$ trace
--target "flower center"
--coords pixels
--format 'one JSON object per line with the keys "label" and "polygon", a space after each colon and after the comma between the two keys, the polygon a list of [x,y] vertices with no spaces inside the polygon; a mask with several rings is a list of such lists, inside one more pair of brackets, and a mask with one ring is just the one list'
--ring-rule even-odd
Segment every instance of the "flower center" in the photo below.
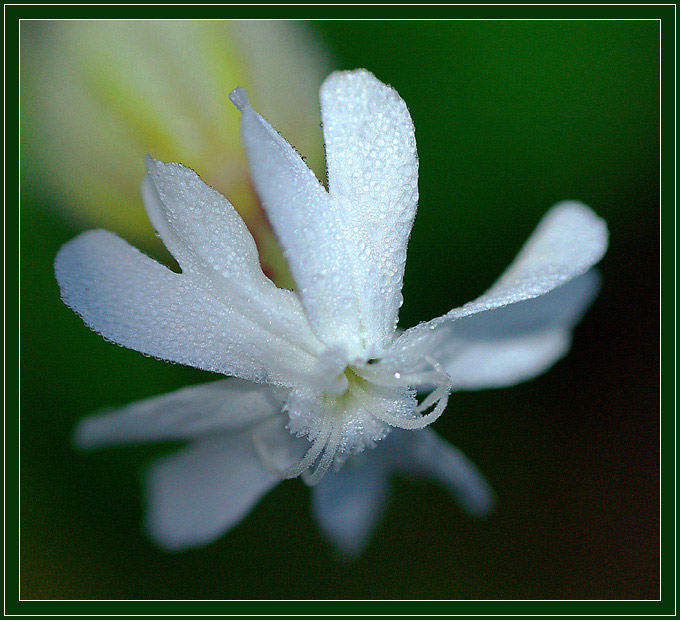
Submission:
{"label": "flower center", "polygon": [[[351,455],[374,447],[377,442],[385,438],[393,427],[413,430],[423,428],[436,420],[446,407],[451,384],[449,377],[435,360],[425,359],[431,369],[414,373],[402,372],[378,361],[344,365],[329,384],[329,388],[316,392],[309,390],[294,390],[284,405],[289,417],[288,427],[291,433],[308,438],[312,445],[298,463],[281,472],[283,477],[290,478],[301,475],[308,484],[316,484],[335,461],[337,468]],[[416,397],[416,387],[428,386],[432,391],[419,403]]]}

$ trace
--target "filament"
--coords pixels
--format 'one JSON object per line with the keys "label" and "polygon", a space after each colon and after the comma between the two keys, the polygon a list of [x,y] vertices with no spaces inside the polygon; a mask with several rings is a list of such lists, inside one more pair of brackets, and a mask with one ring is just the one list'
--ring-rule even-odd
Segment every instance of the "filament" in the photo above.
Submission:
{"label": "filament", "polygon": [[422,358],[433,370],[420,373],[402,375],[397,373],[391,378],[372,369],[362,368],[361,376],[372,383],[388,387],[408,387],[413,384],[431,383],[437,386],[414,410],[418,413],[422,413],[434,406],[433,410],[429,413],[413,419],[404,419],[379,409],[375,405],[367,396],[365,390],[358,385],[350,385],[350,390],[374,417],[394,427],[411,430],[421,429],[435,421],[444,411],[448,403],[449,392],[452,386],[450,378],[438,362],[427,355]]}
{"label": "filament", "polygon": [[285,469],[281,472],[282,477],[287,478],[295,478],[308,469],[316,460],[326,445],[332,430],[332,426],[324,419],[320,430],[313,442],[311,447],[302,459],[297,464]]}
{"label": "filament", "polygon": [[333,462],[339,446],[342,435],[342,423],[331,424],[329,424],[332,428],[330,435],[322,456],[316,468],[312,474],[308,473],[311,467],[302,473],[303,480],[310,486],[316,485],[323,477],[327,472]]}

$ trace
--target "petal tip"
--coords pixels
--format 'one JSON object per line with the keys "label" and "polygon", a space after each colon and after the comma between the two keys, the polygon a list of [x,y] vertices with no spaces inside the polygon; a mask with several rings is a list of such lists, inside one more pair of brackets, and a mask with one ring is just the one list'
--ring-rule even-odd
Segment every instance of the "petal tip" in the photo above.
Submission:
{"label": "petal tip", "polygon": [[593,264],[599,261],[605,253],[609,244],[609,230],[606,221],[595,212],[591,207],[577,200],[564,200],[555,205],[551,211],[558,216],[568,218],[573,222],[580,224],[583,231],[590,231],[592,236],[596,251],[597,258],[593,260]]}
{"label": "petal tip", "polygon": [[95,447],[97,443],[96,438],[96,433],[90,418],[85,418],[78,423],[73,434],[72,441],[75,448],[82,451],[90,450]]}
{"label": "petal tip", "polygon": [[229,92],[229,98],[232,103],[236,106],[239,111],[243,112],[246,108],[250,107],[249,97],[246,91],[243,87],[238,87]]}

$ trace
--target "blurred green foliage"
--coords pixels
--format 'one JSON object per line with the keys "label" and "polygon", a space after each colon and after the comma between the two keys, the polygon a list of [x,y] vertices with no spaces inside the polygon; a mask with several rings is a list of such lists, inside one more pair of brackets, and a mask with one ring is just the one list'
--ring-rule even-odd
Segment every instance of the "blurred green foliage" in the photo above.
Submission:
{"label": "blurred green foliage", "polygon": [[56,200],[36,179],[24,178],[21,210],[22,594],[24,598],[649,598],[658,595],[658,408],[659,37],[658,22],[326,21],[311,24],[333,53],[338,68],[364,67],[395,87],[410,107],[416,128],[421,174],[419,212],[411,239],[401,320],[404,327],[438,315],[480,294],[507,265],[545,211],[561,198],[584,200],[609,222],[613,243],[601,266],[605,282],[600,298],[577,331],[573,353],[545,377],[505,391],[454,394],[436,429],[468,454],[486,474],[499,495],[498,512],[482,522],[467,518],[441,489],[425,483],[396,480],[392,505],[365,557],[350,565],[338,561],[310,518],[308,490],[296,480],[278,486],[239,527],[206,549],[171,556],[154,548],[141,534],[142,496],[138,482],[143,463],[172,446],[148,446],[79,454],[69,444],[74,422],[98,407],[119,404],[213,378],[208,374],[156,361],[104,342],[61,303],[51,264],[59,246],[80,231],[61,217]]}

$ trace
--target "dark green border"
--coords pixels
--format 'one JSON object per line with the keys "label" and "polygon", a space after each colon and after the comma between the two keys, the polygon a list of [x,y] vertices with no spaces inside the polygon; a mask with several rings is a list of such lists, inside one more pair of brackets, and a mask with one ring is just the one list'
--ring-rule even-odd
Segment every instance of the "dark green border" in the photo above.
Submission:
{"label": "dark green border", "polygon": [[157,5],[106,6],[102,5],[5,5],[5,133],[6,163],[5,213],[7,229],[5,255],[10,257],[5,278],[6,359],[18,359],[18,339],[12,330],[18,323],[18,209],[20,194],[17,182],[19,166],[18,97],[19,19],[92,18],[286,18],[293,19],[380,18],[385,19],[428,18],[603,19],[660,19],[662,35],[662,224],[662,329],[664,333],[662,352],[662,431],[661,435],[662,495],[661,601],[460,601],[406,602],[352,601],[327,603],[322,601],[256,602],[178,601],[18,601],[19,518],[18,459],[18,365],[8,364],[5,369],[6,387],[5,416],[6,441],[5,462],[5,592],[4,609],[6,615],[138,615],[142,614],[173,615],[283,615],[449,614],[464,615],[675,615],[675,435],[674,402],[674,293],[675,271],[674,243],[675,119],[675,5],[623,5],[605,4],[594,6],[558,5],[439,6],[385,5],[363,6],[258,6],[164,5],[160,13]]}

